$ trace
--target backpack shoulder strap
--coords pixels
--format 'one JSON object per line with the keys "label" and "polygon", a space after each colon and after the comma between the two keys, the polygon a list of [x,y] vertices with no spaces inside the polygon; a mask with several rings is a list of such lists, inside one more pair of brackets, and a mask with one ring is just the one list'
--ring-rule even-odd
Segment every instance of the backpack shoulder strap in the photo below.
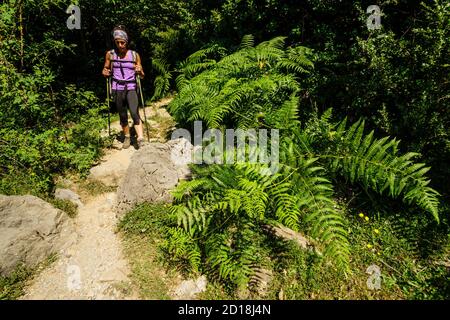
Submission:
{"label": "backpack shoulder strap", "polygon": [[114,58],[114,49],[112,49],[109,51],[110,57],[110,62],[111,64],[110,63],[111,68],[110,66],[111,73],[113,72]]}

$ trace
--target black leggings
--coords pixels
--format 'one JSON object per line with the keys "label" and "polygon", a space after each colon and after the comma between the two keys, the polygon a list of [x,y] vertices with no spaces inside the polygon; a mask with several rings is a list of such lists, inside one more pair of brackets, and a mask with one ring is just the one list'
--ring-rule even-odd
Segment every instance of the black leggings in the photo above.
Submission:
{"label": "black leggings", "polygon": [[127,91],[123,90],[113,90],[114,101],[118,112],[120,117],[120,125],[124,126],[128,125],[127,104],[129,108],[133,120],[135,126],[140,124],[140,118],[138,110],[138,98],[136,90],[131,90]]}

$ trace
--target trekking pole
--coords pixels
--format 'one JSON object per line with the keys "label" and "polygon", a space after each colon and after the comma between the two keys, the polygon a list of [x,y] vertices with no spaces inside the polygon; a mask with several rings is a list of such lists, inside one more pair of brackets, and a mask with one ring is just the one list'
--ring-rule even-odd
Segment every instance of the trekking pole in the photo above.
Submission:
{"label": "trekking pole", "polygon": [[108,110],[108,137],[112,136],[111,135],[110,118],[110,81],[109,77],[107,78],[106,79],[107,92]]}
{"label": "trekking pole", "polygon": [[140,94],[141,102],[143,108],[144,114],[145,125],[147,136],[148,141],[150,141],[149,131],[148,130],[148,126],[146,118],[145,105],[143,97],[142,89],[140,80],[140,76],[138,75],[137,74],[136,79]]}

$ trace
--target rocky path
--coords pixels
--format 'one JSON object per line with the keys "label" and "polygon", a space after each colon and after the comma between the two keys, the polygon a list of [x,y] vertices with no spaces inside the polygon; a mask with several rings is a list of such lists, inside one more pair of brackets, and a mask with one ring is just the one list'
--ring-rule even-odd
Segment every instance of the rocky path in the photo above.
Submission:
{"label": "rocky path", "polygon": [[[130,285],[129,277],[130,269],[123,255],[121,241],[115,232],[117,221],[115,210],[116,192],[110,192],[91,197],[78,210],[78,215],[74,218],[76,237],[72,244],[58,255],[57,261],[37,275],[26,289],[26,294],[21,299],[134,299],[139,298]],[[132,147],[126,150],[120,150],[120,146],[107,151],[99,166],[96,167],[97,175],[110,184],[119,184],[130,162],[131,157],[136,150]],[[167,113],[161,106],[167,104],[169,100],[164,100],[146,110],[147,117],[152,117],[156,120],[150,120],[150,124],[156,126],[159,119],[164,118]],[[118,123],[113,123],[112,128],[120,128]]]}
{"label": "rocky path", "polygon": [[94,198],[80,209],[75,220],[77,239],[70,247],[62,252],[55,263],[41,273],[33,282],[22,299],[137,299],[133,293],[123,292],[119,289],[127,286],[129,269],[126,261],[123,257],[120,240],[115,233],[116,218],[113,208],[115,193],[106,193]]}

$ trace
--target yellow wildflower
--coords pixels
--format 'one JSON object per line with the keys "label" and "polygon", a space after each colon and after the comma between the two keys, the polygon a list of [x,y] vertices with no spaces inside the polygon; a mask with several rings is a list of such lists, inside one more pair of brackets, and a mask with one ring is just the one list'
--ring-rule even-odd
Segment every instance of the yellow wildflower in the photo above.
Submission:
{"label": "yellow wildflower", "polygon": [[359,212],[359,217],[364,218],[364,214],[361,212],[360,214]]}
{"label": "yellow wildflower", "polygon": [[369,217],[367,215],[365,218],[366,221],[369,221]]}
{"label": "yellow wildflower", "polygon": [[381,233],[380,232],[378,229],[374,229],[374,233],[377,234]]}
{"label": "yellow wildflower", "polygon": [[372,247],[372,245],[371,244],[367,244],[367,248],[371,249]]}

